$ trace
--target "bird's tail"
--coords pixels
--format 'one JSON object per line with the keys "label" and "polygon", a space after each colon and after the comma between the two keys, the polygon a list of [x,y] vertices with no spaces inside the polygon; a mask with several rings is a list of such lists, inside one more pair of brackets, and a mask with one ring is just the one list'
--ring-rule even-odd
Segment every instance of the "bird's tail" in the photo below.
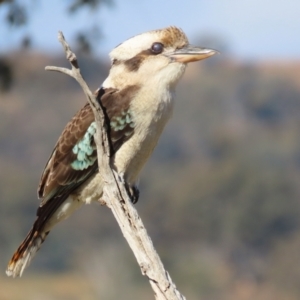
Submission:
{"label": "bird's tail", "polygon": [[39,249],[49,233],[50,232],[41,232],[34,230],[34,226],[30,231],[9,262],[6,272],[7,276],[17,277],[21,277],[24,270],[30,263],[35,254]]}
{"label": "bird's tail", "polygon": [[[9,262],[6,272],[7,276],[17,277],[21,277],[25,269],[30,263],[32,259],[36,253],[40,248],[42,244],[45,240],[50,231],[50,230],[54,223],[50,226],[49,222],[60,206],[68,196],[67,194],[55,198],[50,201],[47,201],[44,205],[39,207],[37,211],[37,217],[34,223],[32,228],[29,232],[24,240],[14,254]],[[56,222],[60,221],[58,216]]]}

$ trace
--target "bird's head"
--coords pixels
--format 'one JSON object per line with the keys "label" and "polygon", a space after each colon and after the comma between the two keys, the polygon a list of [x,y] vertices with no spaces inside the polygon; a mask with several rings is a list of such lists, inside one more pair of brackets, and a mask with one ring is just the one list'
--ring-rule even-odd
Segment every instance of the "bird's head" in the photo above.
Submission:
{"label": "bird's head", "polygon": [[217,51],[210,49],[191,46],[184,32],[180,29],[176,27],[170,27],[163,29],[150,31],[133,37],[120,44],[110,52],[110,56],[112,64],[109,76],[102,86],[107,87],[123,88],[127,85],[149,83],[161,84],[170,87],[174,86],[183,74],[187,63],[204,59],[214,55]]}

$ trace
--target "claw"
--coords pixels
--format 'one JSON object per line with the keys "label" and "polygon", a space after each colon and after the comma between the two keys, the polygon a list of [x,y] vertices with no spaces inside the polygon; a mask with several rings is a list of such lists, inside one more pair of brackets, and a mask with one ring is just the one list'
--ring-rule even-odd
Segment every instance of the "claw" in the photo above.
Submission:
{"label": "claw", "polygon": [[119,180],[121,182],[124,184],[128,195],[129,195],[130,198],[132,203],[135,204],[138,202],[139,196],[139,190],[137,186],[135,185],[130,186],[126,181],[125,178],[125,174],[123,172],[119,173],[118,173],[115,171],[114,171],[116,176]]}
{"label": "claw", "polygon": [[139,194],[140,194],[139,190],[136,185],[134,185],[128,188],[129,189],[128,192],[130,196],[130,198],[132,203],[135,204],[138,202],[139,198]]}

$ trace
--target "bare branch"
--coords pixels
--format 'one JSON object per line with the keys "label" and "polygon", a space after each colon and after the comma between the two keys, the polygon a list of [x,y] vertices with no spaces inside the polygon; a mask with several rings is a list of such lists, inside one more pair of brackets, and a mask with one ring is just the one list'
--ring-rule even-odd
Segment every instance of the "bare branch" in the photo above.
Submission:
{"label": "bare branch", "polygon": [[74,77],[73,74],[72,70],[70,70],[66,68],[59,67],[53,66],[49,66],[45,67],[45,70],[50,71],[55,71],[63,73],[72,77]]}
{"label": "bare branch", "polygon": [[96,100],[96,95],[92,93],[81,75],[76,55],[72,52],[61,31],[58,33],[58,38],[64,49],[66,56],[70,63],[72,68],[68,69],[56,67],[46,67],[46,70],[56,71],[61,72],[75,78],[82,88],[93,110],[97,128],[97,132],[95,138],[97,147],[99,174],[92,180],[96,180],[101,176],[105,184],[102,192],[102,186],[95,190],[95,195],[102,195],[100,201],[104,201],[112,211],[121,229],[124,236],[132,250],[139,264],[142,274],[147,276],[154,291],[156,299],[179,300],[185,300],[184,296],[180,294],[167,271],[164,269],[163,265],[143,224],[136,210],[131,203],[130,198],[126,190],[124,180],[110,165],[110,148],[107,135],[105,128],[105,117],[100,103]]}

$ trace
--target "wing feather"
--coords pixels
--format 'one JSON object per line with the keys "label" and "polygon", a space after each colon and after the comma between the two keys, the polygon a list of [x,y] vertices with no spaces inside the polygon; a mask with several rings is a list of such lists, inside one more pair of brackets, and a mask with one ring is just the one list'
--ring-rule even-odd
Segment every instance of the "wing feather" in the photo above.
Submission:
{"label": "wing feather", "polygon": [[[93,134],[85,135],[94,121],[94,116],[90,105],[86,104],[81,110],[79,110],[66,126],[58,140],[42,174],[38,190],[38,195],[41,199],[40,207],[50,200],[61,196],[66,193],[69,194],[93,174],[97,171],[97,154]],[[139,90],[139,86],[130,86],[120,91],[113,89],[106,89],[102,88],[97,91],[97,98],[103,105],[109,124],[108,132],[111,143],[113,149],[113,153],[117,151],[123,143],[131,137],[134,131],[134,120],[130,108],[130,102]],[[74,166],[79,155],[76,151],[74,147],[87,138],[92,150],[89,149],[88,155],[85,153],[87,160],[91,163],[83,168]]]}

